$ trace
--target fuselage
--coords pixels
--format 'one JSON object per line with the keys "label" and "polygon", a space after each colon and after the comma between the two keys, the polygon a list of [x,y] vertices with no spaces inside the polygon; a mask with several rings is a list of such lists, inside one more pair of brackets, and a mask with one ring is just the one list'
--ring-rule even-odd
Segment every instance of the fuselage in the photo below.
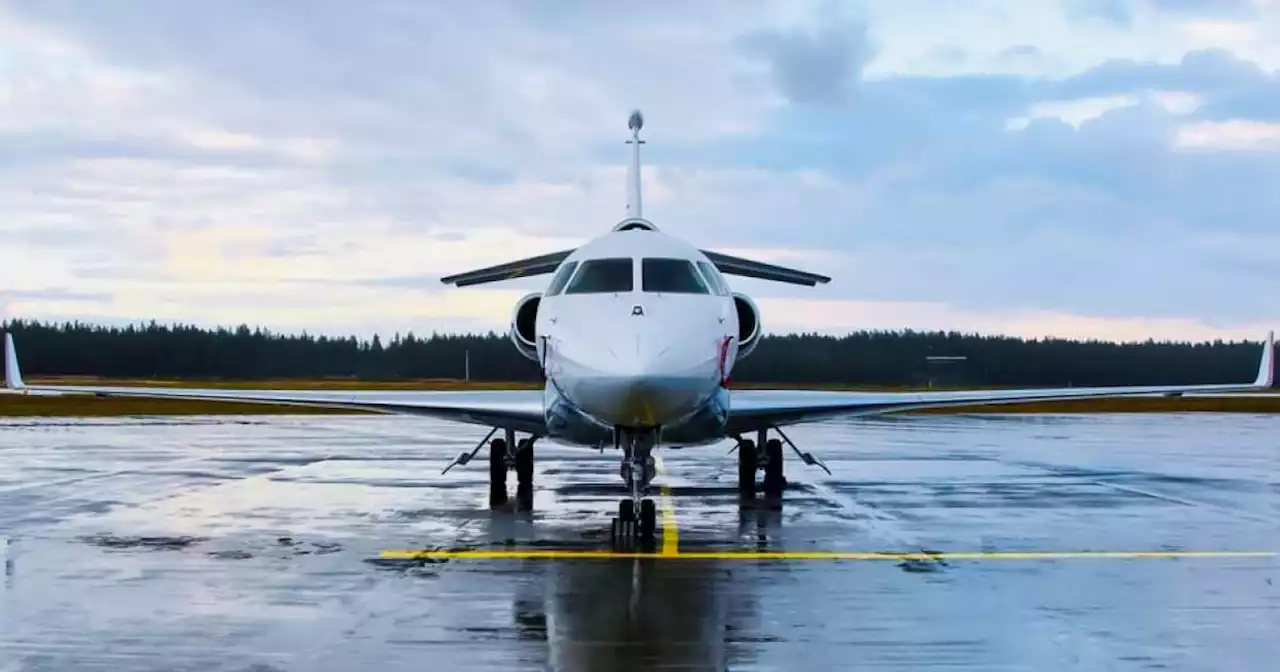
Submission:
{"label": "fuselage", "polygon": [[616,428],[659,428],[663,443],[697,444],[722,439],[729,395],[723,385],[738,355],[739,322],[735,300],[719,271],[698,249],[681,240],[642,226],[613,231],[581,246],[561,264],[538,301],[534,350],[546,376],[545,410],[552,435],[576,443],[598,444]]}

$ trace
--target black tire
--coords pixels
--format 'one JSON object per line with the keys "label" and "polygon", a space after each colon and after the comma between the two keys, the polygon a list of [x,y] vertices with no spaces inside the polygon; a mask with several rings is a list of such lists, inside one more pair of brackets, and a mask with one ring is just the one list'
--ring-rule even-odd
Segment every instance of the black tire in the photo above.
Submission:
{"label": "black tire", "polygon": [[756,491],[756,483],[755,479],[757,468],[757,459],[755,442],[751,440],[743,440],[738,449],[739,466],[738,475],[738,490],[741,499],[745,500],[754,499]]}
{"label": "black tire", "polygon": [[517,478],[517,504],[519,509],[523,511],[531,510],[533,505],[534,452],[532,440],[527,439],[520,442],[521,446],[516,455],[515,462]]}
{"label": "black tire", "polygon": [[784,474],[783,451],[782,441],[776,439],[768,439],[765,448],[767,461],[765,467],[764,489],[766,496],[777,497],[781,495],[786,485],[786,480]]}
{"label": "black tire", "polygon": [[635,515],[634,504],[631,499],[624,499],[619,502],[618,520],[623,523],[634,522],[636,518]]}
{"label": "black tire", "polygon": [[495,507],[505,505],[507,501],[507,495],[506,478],[507,470],[505,461],[507,452],[505,439],[494,439],[490,441],[489,454],[489,499],[491,507]]}
{"label": "black tire", "polygon": [[643,499],[641,503],[639,522],[640,537],[650,539],[654,538],[656,531],[656,507],[654,501],[650,499]]}

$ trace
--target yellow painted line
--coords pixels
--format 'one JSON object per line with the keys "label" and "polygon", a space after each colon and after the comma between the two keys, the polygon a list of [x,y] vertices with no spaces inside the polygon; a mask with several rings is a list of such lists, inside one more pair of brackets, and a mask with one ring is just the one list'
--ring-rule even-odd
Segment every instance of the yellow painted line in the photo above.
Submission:
{"label": "yellow painted line", "polygon": [[425,550],[388,550],[381,552],[380,558],[391,560],[446,559],[617,559],[640,558],[698,560],[851,560],[870,561],[881,560],[1031,560],[1110,559],[1184,559],[1271,558],[1280,556],[1280,552],[1266,551],[1092,551],[1002,552],[902,553],[818,551],[691,551],[666,553],[665,542],[662,552],[628,552],[604,550],[482,550],[460,551]]}
{"label": "yellow painted line", "polygon": [[[661,554],[668,557],[675,556],[679,553],[678,548],[678,529],[672,496],[668,485],[664,484],[660,486],[662,518],[662,543]],[[661,456],[655,456],[656,470],[659,476],[665,475],[665,466]]]}

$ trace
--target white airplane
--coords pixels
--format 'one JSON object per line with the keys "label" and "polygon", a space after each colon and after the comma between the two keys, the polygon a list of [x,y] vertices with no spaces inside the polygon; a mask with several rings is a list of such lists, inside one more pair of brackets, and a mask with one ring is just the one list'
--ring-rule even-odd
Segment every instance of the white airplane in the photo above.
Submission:
{"label": "white airplane", "polygon": [[779,496],[784,486],[783,441],[807,464],[827,467],[811,454],[802,451],[781,431],[783,426],[828,419],[967,405],[1145,395],[1247,391],[1268,388],[1273,384],[1274,333],[1265,340],[1256,381],[1246,384],[1020,389],[890,393],[759,390],[729,391],[726,384],[736,362],[748,356],[760,342],[762,317],[752,298],[729,289],[724,274],[811,286],[830,281],[827,277],[700,249],[661,231],[641,215],[640,135],[643,119],[637,110],[629,118],[632,152],[629,169],[627,217],[608,232],[576,248],[442,278],[442,282],[460,287],[551,273],[546,291],[526,295],[515,304],[508,335],[518,351],[541,366],[546,385],[539,390],[444,392],[247,390],[150,388],[107,386],[24,386],[11,334],[6,336],[6,387],[10,390],[125,397],[177,398],[327,407],[435,417],[493,428],[473,451],[458,456],[449,466],[464,465],[488,444],[491,506],[507,503],[507,471],[516,471],[518,508],[532,506],[534,443],[541,438],[602,450],[609,445],[621,452],[621,475],[629,491],[613,521],[615,537],[653,538],[656,528],[656,506],[645,495],[654,476],[654,447],[693,447],[733,439],[738,449],[740,496],[755,498],[757,471],[764,470],[763,489],[767,496]]}

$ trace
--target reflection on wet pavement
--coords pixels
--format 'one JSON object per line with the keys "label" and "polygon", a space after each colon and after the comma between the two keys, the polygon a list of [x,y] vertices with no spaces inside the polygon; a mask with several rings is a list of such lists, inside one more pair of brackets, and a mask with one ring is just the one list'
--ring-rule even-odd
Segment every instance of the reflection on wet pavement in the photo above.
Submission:
{"label": "reflection on wet pavement", "polygon": [[[607,550],[608,518],[621,494],[615,455],[539,443],[534,512],[488,511],[484,468],[441,469],[485,432],[470,427],[395,417],[310,417],[5,421],[0,434],[0,535],[8,539],[0,605],[0,670],[338,670],[371,669],[740,670],[922,669],[1027,670],[1166,669],[1265,670],[1280,652],[1280,563],[1274,555],[1159,558],[1090,556],[1087,552],[1280,551],[1280,417],[1194,415],[917,417],[815,425],[788,432],[794,441],[824,458],[834,475],[788,461],[789,488],[781,500],[741,509],[735,492],[736,462],[725,446],[665,452],[663,477],[678,531],[679,558],[384,557],[385,550],[589,552]],[[742,558],[754,553],[915,553],[913,557],[873,560]],[[1044,559],[1039,551],[1077,554]]]}

